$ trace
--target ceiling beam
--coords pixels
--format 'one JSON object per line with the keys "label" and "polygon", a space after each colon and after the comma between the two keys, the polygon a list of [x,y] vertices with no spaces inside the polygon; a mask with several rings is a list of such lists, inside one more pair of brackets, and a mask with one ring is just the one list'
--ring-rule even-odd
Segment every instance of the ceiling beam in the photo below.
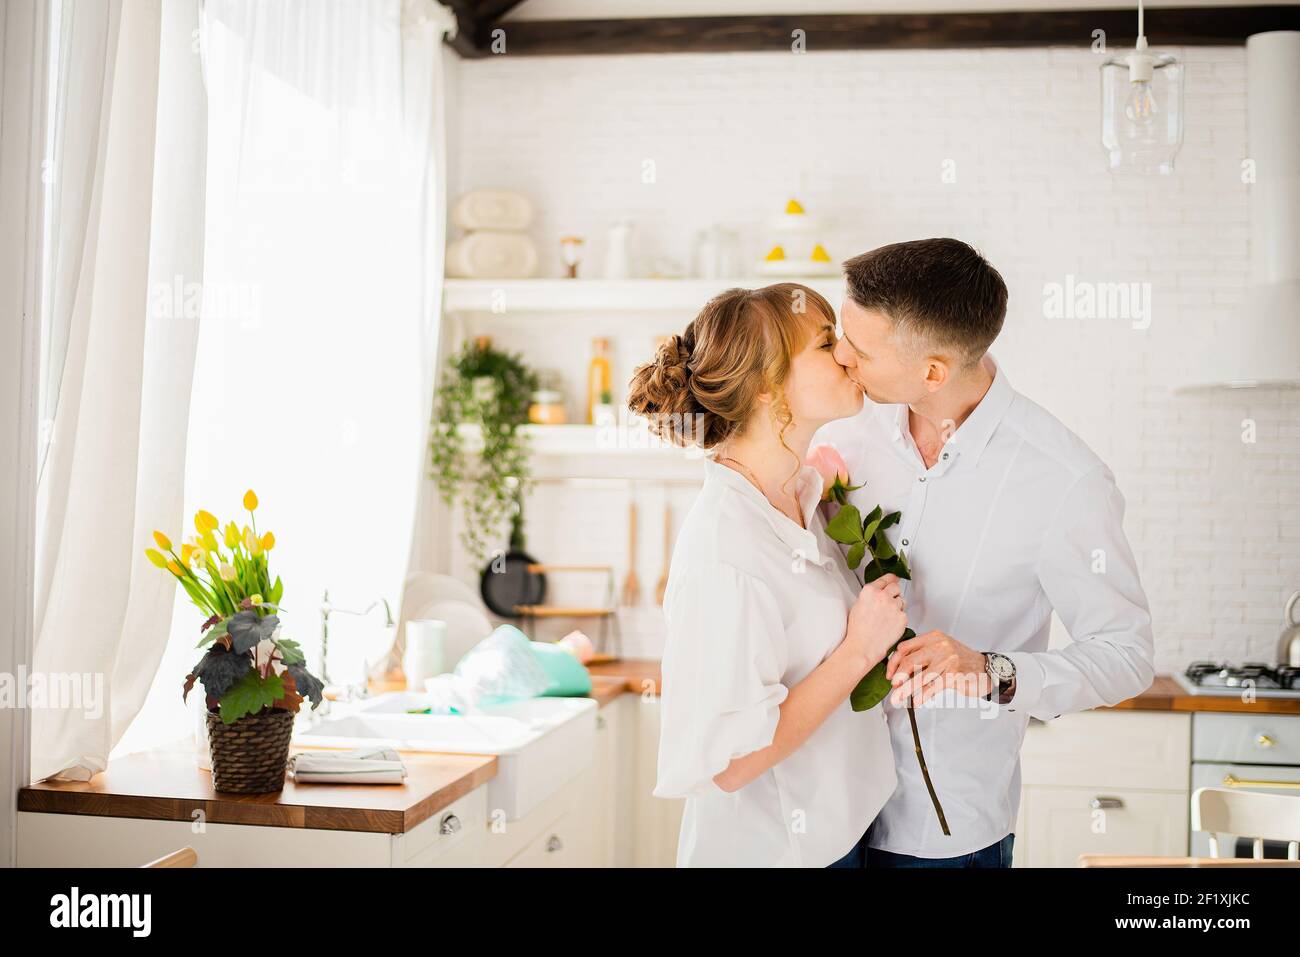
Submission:
{"label": "ceiling beam", "polygon": [[[480,39],[466,56],[488,56],[485,37],[492,28],[505,30],[506,56],[609,54],[790,51],[794,31],[803,30],[807,52],[886,49],[931,49],[988,47],[1089,46],[1094,30],[1104,30],[1111,49],[1131,45],[1135,37],[1135,11],[1109,9],[966,13],[853,14],[720,16],[598,20],[478,22],[476,36]],[[1148,11],[1147,30],[1153,47],[1240,44],[1251,34],[1270,30],[1300,29],[1300,6],[1157,8]]]}

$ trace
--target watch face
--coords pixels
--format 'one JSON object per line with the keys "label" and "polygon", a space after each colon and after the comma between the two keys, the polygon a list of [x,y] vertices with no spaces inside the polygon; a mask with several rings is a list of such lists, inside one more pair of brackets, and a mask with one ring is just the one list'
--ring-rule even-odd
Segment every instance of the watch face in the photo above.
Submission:
{"label": "watch face", "polygon": [[1009,659],[1004,656],[995,654],[989,654],[989,661],[991,669],[1001,681],[1009,681],[1014,677],[1015,673],[1014,665]]}

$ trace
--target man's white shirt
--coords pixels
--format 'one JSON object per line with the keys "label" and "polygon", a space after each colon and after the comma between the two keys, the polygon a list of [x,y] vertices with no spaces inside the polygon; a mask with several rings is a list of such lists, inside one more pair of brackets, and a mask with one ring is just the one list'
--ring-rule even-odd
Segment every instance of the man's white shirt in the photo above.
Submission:
{"label": "man's white shirt", "polygon": [[[1019,752],[1029,717],[1044,719],[1122,701],[1145,690],[1153,680],[1153,643],[1147,602],[1122,524],[1124,503],[1110,470],[1081,440],[1049,413],[1013,389],[999,368],[985,397],[944,445],[934,466],[927,470],[909,432],[907,406],[865,403],[861,414],[823,426],[812,444],[834,444],[850,469],[851,501],[864,516],[877,505],[903,514],[890,539],[906,554],[913,578],[903,588],[910,625],[919,635],[936,628],[975,650],[1003,652],[1016,664],[1017,680],[1013,702],[1001,708],[948,690],[915,711],[929,772],[952,833],[944,837],[920,773],[906,710],[886,704],[899,785],[871,828],[871,847],[932,859],[967,854],[999,841],[1014,829],[1019,803]],[[1072,637],[1068,647],[1047,650],[1053,609]]]}

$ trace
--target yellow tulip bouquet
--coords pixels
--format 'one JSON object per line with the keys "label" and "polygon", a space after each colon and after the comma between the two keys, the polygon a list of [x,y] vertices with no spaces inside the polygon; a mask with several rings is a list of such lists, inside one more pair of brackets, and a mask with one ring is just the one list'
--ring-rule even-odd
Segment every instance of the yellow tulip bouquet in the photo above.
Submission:
{"label": "yellow tulip bouquet", "polygon": [[158,549],[148,548],[144,553],[154,565],[171,573],[207,617],[202,626],[203,637],[197,647],[208,649],[184,682],[183,697],[187,697],[196,681],[202,684],[209,712],[218,712],[224,725],[249,715],[267,714],[279,710],[296,713],[306,697],[317,707],[322,702],[322,683],[305,669],[305,656],[296,642],[279,636],[279,602],[284,587],[278,575],[271,583],[267,556],[276,543],[271,531],[258,536],[256,522],[257,495],[250,489],[242,499],[251,523],[240,528],[233,520],[218,535],[220,521],[211,513],[201,509],[194,517],[196,534],[176,552],[169,538],[159,530],[153,533]]}

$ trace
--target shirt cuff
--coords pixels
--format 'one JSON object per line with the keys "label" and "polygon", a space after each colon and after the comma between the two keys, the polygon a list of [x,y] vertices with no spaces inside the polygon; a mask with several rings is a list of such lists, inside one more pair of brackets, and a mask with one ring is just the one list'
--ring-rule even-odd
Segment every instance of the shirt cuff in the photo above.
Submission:
{"label": "shirt cuff", "polygon": [[1004,706],[1008,711],[1031,713],[1038,707],[1042,697],[1045,680],[1045,671],[1032,652],[1011,652],[1004,655],[1014,663],[1016,671],[1014,695],[1010,703]]}

